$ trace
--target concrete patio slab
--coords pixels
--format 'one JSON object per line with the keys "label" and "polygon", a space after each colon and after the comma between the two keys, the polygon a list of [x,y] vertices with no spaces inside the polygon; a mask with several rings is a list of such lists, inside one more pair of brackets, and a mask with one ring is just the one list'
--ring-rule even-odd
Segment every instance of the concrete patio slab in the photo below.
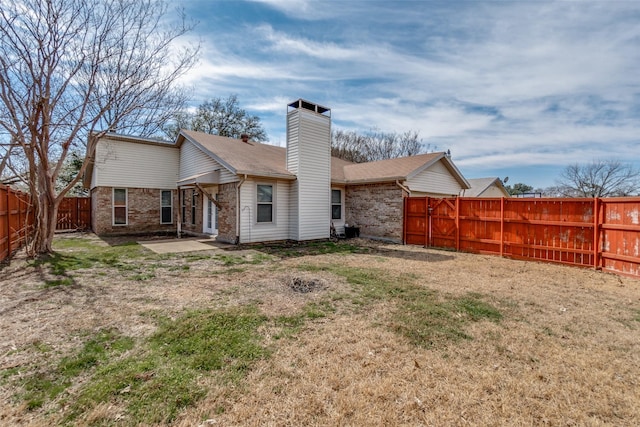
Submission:
{"label": "concrete patio slab", "polygon": [[210,250],[220,250],[224,244],[222,244],[212,239],[186,239],[182,238],[180,239],[146,241],[139,241],[138,243],[144,247],[149,249],[158,254],[188,252]]}

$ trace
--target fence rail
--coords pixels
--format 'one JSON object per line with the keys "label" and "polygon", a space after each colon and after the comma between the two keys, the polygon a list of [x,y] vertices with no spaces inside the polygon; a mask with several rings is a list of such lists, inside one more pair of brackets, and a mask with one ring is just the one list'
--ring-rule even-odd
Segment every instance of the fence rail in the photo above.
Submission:
{"label": "fence rail", "polygon": [[14,190],[4,185],[0,185],[0,261],[7,259],[14,251],[24,245],[33,225],[33,215],[30,209],[30,197],[28,194]]}
{"label": "fence rail", "polygon": [[595,268],[640,278],[640,198],[578,199],[505,198],[497,199],[471,198],[440,199],[424,197],[413,197],[405,199],[404,243],[447,248],[468,252],[497,255],[520,259],[543,261]]}

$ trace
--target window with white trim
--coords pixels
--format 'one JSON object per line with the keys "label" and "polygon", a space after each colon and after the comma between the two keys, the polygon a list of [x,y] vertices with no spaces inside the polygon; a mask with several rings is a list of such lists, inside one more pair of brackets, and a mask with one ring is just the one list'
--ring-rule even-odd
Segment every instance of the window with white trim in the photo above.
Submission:
{"label": "window with white trim", "polygon": [[257,212],[256,217],[258,223],[269,223],[273,222],[273,202],[274,198],[273,189],[273,185],[261,184],[257,184]]}
{"label": "window with white trim", "polygon": [[127,225],[128,221],[127,190],[126,188],[114,188],[113,190],[112,207],[113,211],[112,215],[113,221],[113,225]]}
{"label": "window with white trim", "polygon": [[341,190],[337,189],[331,189],[331,200],[332,206],[331,204],[332,220],[338,220],[342,218],[342,194]]}
{"label": "window with white trim", "polygon": [[172,190],[161,190],[161,212],[160,216],[161,224],[171,224],[173,221],[172,200],[173,202],[172,194]]}

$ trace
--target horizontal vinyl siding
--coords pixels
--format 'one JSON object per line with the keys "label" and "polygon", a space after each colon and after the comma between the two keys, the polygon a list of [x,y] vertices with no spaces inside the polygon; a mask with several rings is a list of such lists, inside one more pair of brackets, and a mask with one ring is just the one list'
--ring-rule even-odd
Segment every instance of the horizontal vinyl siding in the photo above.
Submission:
{"label": "horizontal vinyl siding", "polygon": [[412,195],[418,195],[418,193],[423,193],[429,195],[459,195],[462,188],[458,182],[445,166],[439,161],[431,166],[426,170],[407,181],[408,187],[412,191]]}
{"label": "horizontal vinyl siding", "polygon": [[299,151],[299,134],[298,130],[299,118],[297,112],[295,111],[287,114],[287,170],[293,174],[297,174],[299,169],[298,170],[299,163],[298,159]]}
{"label": "horizontal vinyl siding", "polygon": [[290,183],[289,196],[289,239],[294,240],[299,240],[299,223],[298,219],[299,215],[298,194],[298,181],[294,181]]}
{"label": "horizontal vinyl siding", "polygon": [[182,145],[180,149],[180,164],[179,179],[181,180],[199,174],[205,173],[216,170],[220,170],[219,184],[223,184],[238,181],[237,176],[229,171],[191,142],[187,140]]}
{"label": "horizontal vinyl siding", "polygon": [[320,239],[329,237],[331,220],[330,213],[330,192],[331,188],[330,177],[330,121],[327,117],[301,111],[300,120],[299,170],[298,174],[299,188],[299,233],[298,240]]}
{"label": "horizontal vinyl siding", "polygon": [[[240,243],[267,242],[265,241],[286,240],[289,236],[289,206],[290,184],[288,181],[274,181],[247,179],[242,185],[240,191],[240,216],[241,220],[240,235]],[[269,184],[274,186],[275,191],[273,219],[275,220],[271,223],[256,223],[257,202],[256,195],[257,184]]]}
{"label": "horizontal vinyl siding", "polygon": [[179,167],[179,150],[171,146],[164,147],[155,145],[120,141],[109,139],[103,139],[98,142],[96,149],[92,188],[97,187],[161,188],[166,189],[175,189]]}

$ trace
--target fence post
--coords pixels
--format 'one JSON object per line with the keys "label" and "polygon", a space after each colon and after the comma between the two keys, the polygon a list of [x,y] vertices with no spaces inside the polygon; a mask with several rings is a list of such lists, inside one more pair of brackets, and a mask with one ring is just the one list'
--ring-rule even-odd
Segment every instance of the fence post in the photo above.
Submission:
{"label": "fence post", "polygon": [[600,226],[600,220],[599,215],[600,203],[599,198],[595,197],[594,200],[594,208],[593,212],[594,220],[594,232],[593,241],[594,249],[593,247],[594,255],[594,269],[599,269],[599,262],[600,264],[599,255],[599,250],[600,244],[599,240],[600,236],[599,230]]}
{"label": "fence post", "polygon": [[429,212],[429,196],[425,197],[425,248],[430,246],[429,245],[429,240],[430,222],[431,220]]}
{"label": "fence post", "polygon": [[12,199],[11,194],[12,189],[9,186],[7,189],[7,236],[8,238],[7,243],[8,251],[8,255],[9,257],[12,252],[12,243],[11,222],[11,213],[12,215],[11,203]]}
{"label": "fence post", "polygon": [[460,251],[460,223],[459,219],[460,215],[460,197],[456,197],[455,210],[455,222],[456,234],[455,247],[456,251]]}
{"label": "fence post", "polygon": [[504,211],[505,197],[501,197],[500,210],[500,257],[504,257]]}

